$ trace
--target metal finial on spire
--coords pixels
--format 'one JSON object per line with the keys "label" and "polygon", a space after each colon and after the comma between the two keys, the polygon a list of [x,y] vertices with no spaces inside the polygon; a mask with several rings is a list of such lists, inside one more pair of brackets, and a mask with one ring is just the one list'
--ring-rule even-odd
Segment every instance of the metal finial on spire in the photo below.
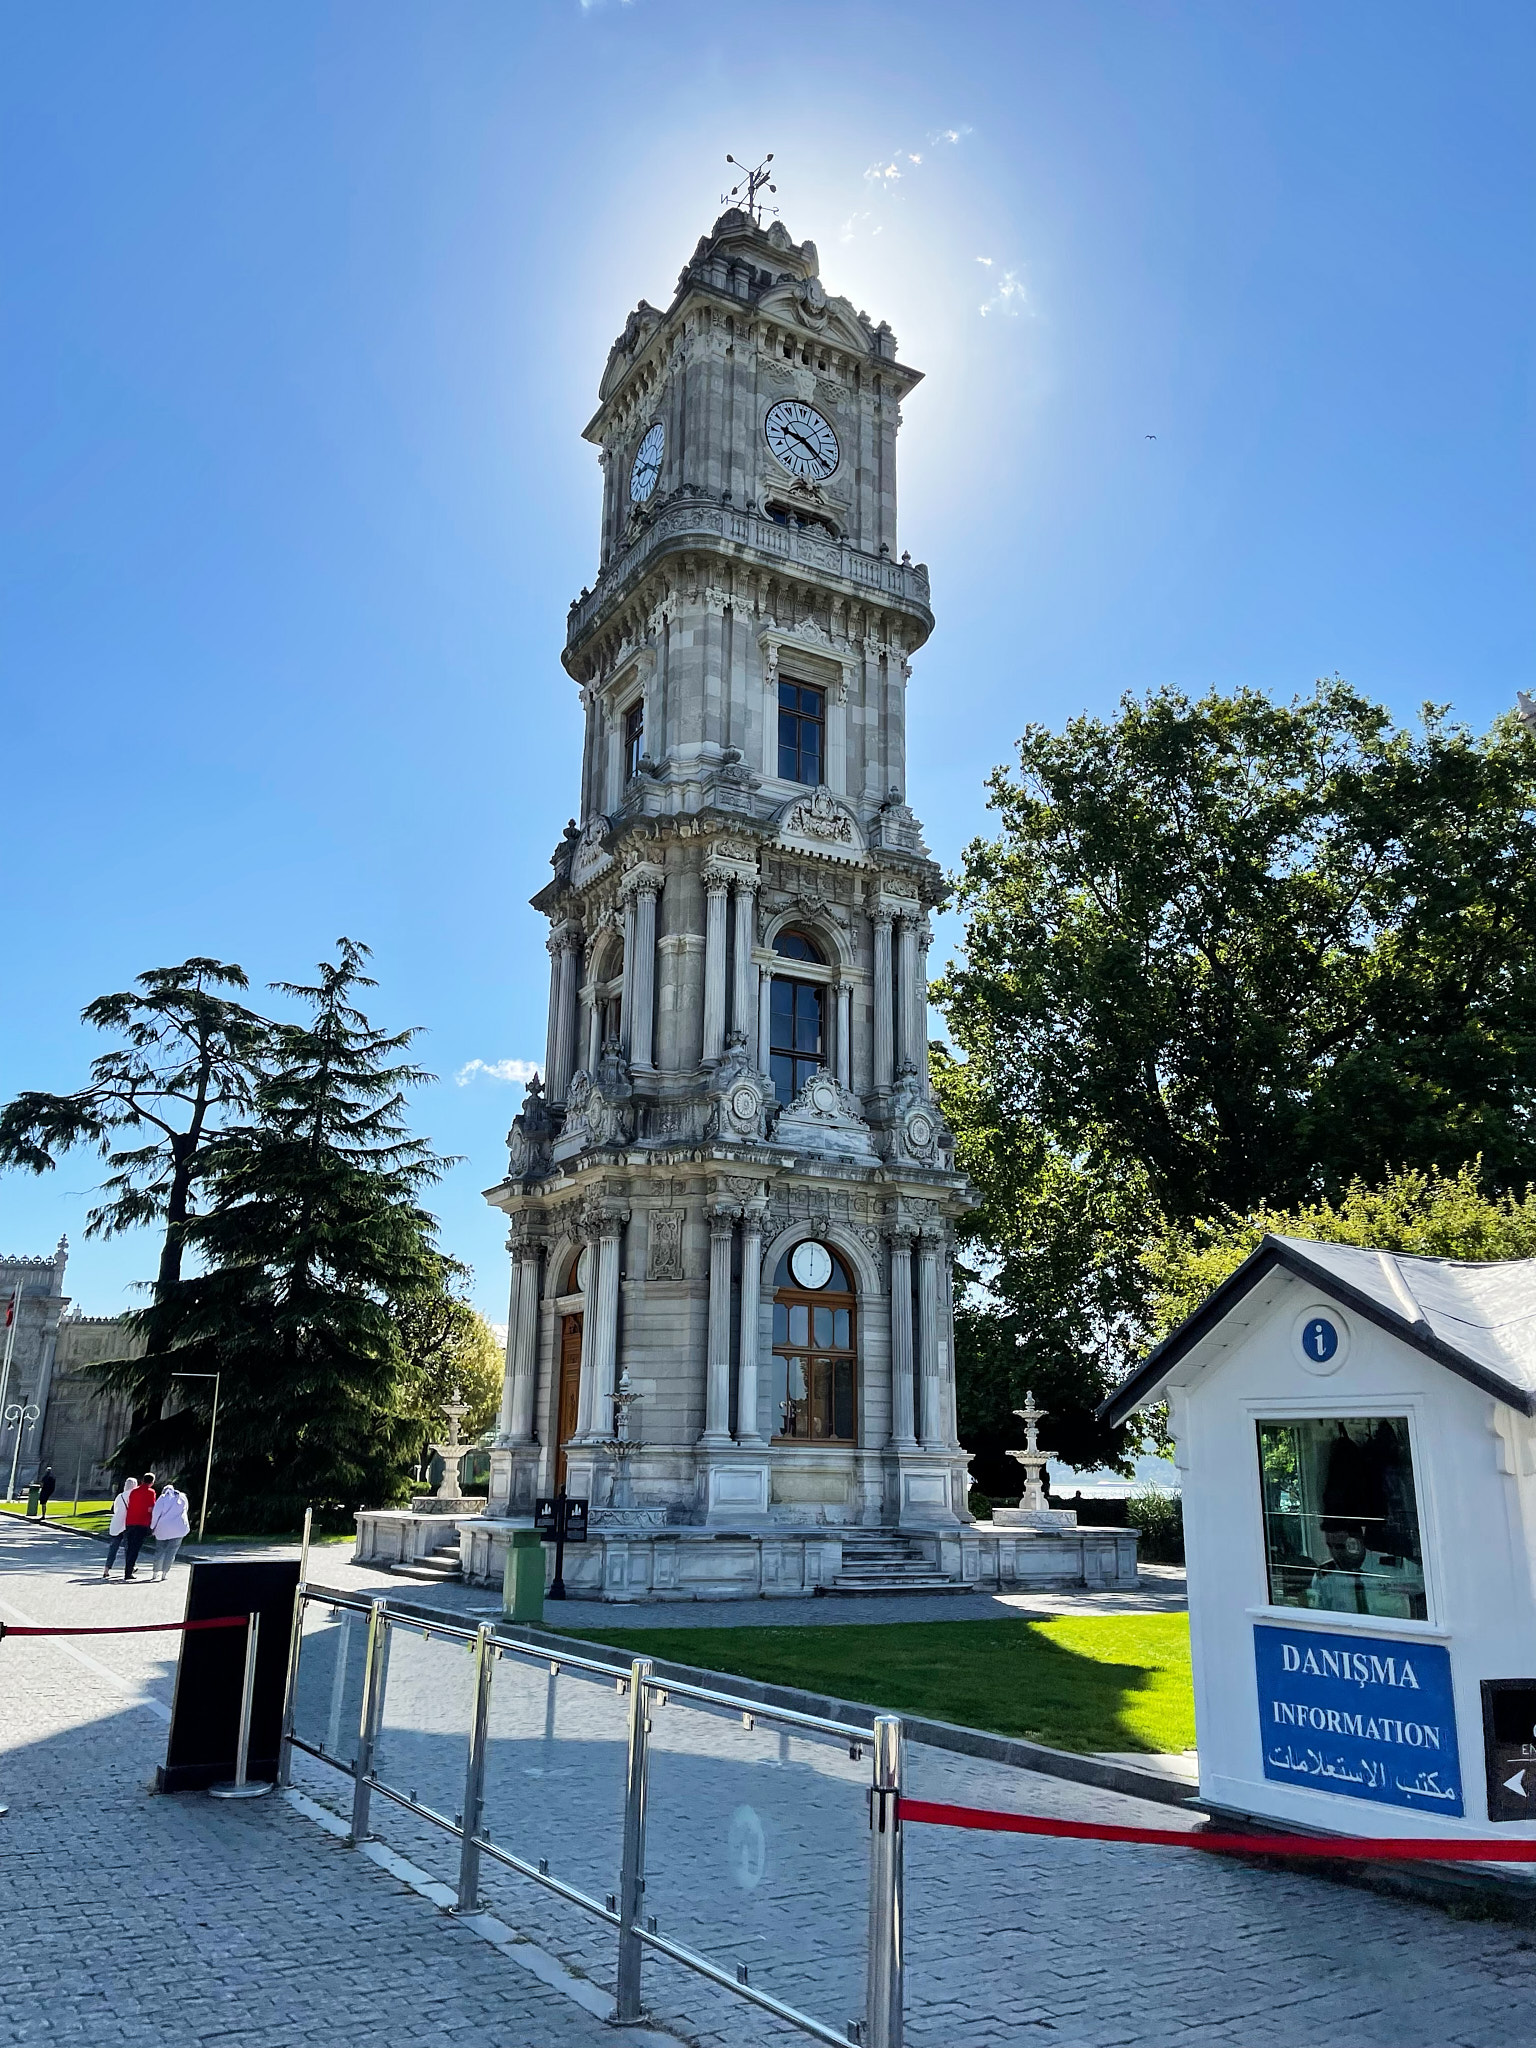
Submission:
{"label": "metal finial on spire", "polygon": [[755,224],[760,225],[764,208],[758,199],[758,193],[765,188],[770,193],[776,193],[776,185],[771,182],[768,166],[773,160],[773,152],[769,152],[757,169],[749,169],[728,153],[726,162],[745,174],[729,191],[721,196],[721,204],[735,204],[744,197],[744,209]]}

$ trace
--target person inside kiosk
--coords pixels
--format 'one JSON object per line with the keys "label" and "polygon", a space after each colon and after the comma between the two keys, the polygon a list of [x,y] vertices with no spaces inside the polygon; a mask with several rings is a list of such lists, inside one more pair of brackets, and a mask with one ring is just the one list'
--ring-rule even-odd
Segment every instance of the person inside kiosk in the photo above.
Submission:
{"label": "person inside kiosk", "polygon": [[1273,1605],[1419,1621],[1427,1618],[1423,1563],[1408,1424],[1405,1417],[1331,1417],[1323,1419],[1260,1421],[1257,1425],[1270,1601]]}

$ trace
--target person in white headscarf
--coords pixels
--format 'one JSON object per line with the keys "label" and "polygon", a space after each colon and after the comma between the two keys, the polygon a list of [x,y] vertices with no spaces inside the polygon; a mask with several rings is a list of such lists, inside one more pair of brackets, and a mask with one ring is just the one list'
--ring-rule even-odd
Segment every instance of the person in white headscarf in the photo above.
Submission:
{"label": "person in white headscarf", "polygon": [[109,1544],[103,1575],[104,1579],[110,1576],[111,1567],[126,1539],[127,1507],[129,1497],[138,1484],[137,1478],[131,1475],[125,1478],[122,1488],[112,1503],[108,1532]]}
{"label": "person in white headscarf", "polygon": [[190,1530],[188,1498],[171,1481],[157,1495],[152,1514],[152,1532],[157,1542],[152,1563],[152,1579],[167,1578],[182,1542]]}

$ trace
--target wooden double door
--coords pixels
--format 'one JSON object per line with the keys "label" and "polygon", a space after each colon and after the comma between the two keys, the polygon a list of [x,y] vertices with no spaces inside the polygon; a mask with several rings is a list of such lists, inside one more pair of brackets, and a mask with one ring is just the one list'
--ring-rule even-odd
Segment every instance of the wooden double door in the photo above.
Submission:
{"label": "wooden double door", "polygon": [[566,1484],[567,1444],[576,1433],[579,1419],[579,1399],[584,1317],[580,1311],[567,1314],[561,1318],[559,1384],[557,1413],[555,1487],[558,1492]]}

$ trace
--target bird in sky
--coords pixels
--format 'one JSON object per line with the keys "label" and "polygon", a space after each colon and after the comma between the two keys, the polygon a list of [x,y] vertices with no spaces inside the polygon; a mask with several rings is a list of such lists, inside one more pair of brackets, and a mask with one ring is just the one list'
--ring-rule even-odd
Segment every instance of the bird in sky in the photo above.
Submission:
{"label": "bird in sky", "polygon": [[1149,440],[1156,440],[1158,437],[1154,434],[1149,433],[1143,436]]}

